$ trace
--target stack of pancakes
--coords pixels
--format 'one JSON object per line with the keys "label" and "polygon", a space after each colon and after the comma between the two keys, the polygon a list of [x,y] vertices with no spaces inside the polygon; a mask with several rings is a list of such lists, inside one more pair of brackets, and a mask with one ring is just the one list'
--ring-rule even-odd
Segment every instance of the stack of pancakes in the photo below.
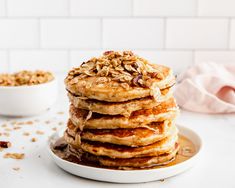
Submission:
{"label": "stack of pancakes", "polygon": [[64,138],[69,145],[70,152],[82,160],[90,161],[105,167],[124,169],[137,168],[147,168],[158,165],[163,165],[170,162],[174,159],[179,148],[178,139],[178,131],[175,125],[175,119],[178,113],[178,108],[172,93],[171,87],[175,84],[175,78],[170,68],[160,65],[152,64],[128,51],[120,52],[108,51],[98,58],[93,58],[83,64],[79,67],[71,70],[65,80],[66,87],[71,104],[70,107],[70,116],[64,136]]}

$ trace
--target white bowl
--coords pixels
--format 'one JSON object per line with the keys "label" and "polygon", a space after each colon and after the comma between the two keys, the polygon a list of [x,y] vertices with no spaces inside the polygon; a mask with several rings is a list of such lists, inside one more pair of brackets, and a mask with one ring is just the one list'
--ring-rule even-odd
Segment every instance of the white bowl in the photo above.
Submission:
{"label": "white bowl", "polygon": [[50,154],[55,162],[59,167],[72,174],[82,177],[95,180],[108,182],[123,183],[137,183],[153,181],[159,180],[171,177],[179,174],[191,168],[198,162],[202,148],[202,141],[198,134],[197,134],[192,130],[186,127],[178,126],[180,134],[188,138],[195,144],[196,148],[196,154],[192,157],[185,161],[172,166],[157,169],[141,170],[116,170],[100,168],[86,166],[69,162],[60,158],[51,151],[50,146],[55,140],[62,136],[62,131],[53,135],[49,138],[48,145],[48,149]]}
{"label": "white bowl", "polygon": [[0,86],[0,115],[11,116],[27,116],[36,115],[48,109],[49,108],[56,102],[58,90],[57,89],[57,80],[55,79],[51,81],[46,83],[36,85],[28,86]]}

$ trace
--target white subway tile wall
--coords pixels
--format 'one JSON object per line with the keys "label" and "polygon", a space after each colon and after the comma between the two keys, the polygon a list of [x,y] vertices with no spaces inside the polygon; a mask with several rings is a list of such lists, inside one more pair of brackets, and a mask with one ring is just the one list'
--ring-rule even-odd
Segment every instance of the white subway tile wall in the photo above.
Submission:
{"label": "white subway tile wall", "polygon": [[188,18],[190,19],[171,19],[167,21],[166,42],[166,48],[181,49],[223,49],[227,47],[228,29],[228,20],[224,19],[209,20],[209,19],[194,19]]}
{"label": "white subway tile wall", "polygon": [[41,47],[44,48],[58,48],[62,49],[83,48],[88,48],[86,49],[93,48],[97,48],[101,47],[101,27],[100,20],[96,19],[67,19],[63,18],[65,19],[45,19],[40,21],[40,33]]}
{"label": "white subway tile wall", "polygon": [[56,72],[61,72],[67,70],[68,70],[68,55],[69,55],[68,51],[64,50],[56,50],[58,51],[52,50],[27,50],[29,51],[21,50],[13,50],[9,53],[10,65],[10,70],[11,72],[18,71],[22,69],[27,69],[32,70],[39,69],[52,70]]}
{"label": "white subway tile wall", "polygon": [[131,16],[132,14],[132,0],[70,0],[71,14],[73,16],[85,16],[89,17],[116,16]]}
{"label": "white subway tile wall", "polygon": [[131,50],[155,63],[163,64],[173,67],[176,73],[179,73],[194,63],[198,63],[206,61],[214,61],[220,63],[235,63],[235,0],[0,0],[0,72],[16,71],[22,69],[47,69],[56,72],[66,72],[69,68],[80,65],[84,61],[94,56],[100,55],[104,50]]}
{"label": "white subway tile wall", "polygon": [[170,16],[195,16],[196,14],[196,8],[197,10],[196,4],[197,0],[150,0],[134,0],[134,15],[137,16]]}
{"label": "white subway tile wall", "polygon": [[6,19],[8,18],[1,19],[0,17],[0,48],[3,49],[25,48],[37,48],[39,43],[39,21],[35,19]]}
{"label": "white subway tile wall", "polygon": [[3,16],[7,15],[6,14],[6,7],[5,9],[6,6],[6,2],[5,4],[6,1],[4,0],[0,0],[0,17]]}
{"label": "white subway tile wall", "polygon": [[68,16],[69,11],[68,10],[68,1],[66,0],[7,0],[7,8],[8,16],[14,16],[18,17],[23,16],[27,17],[30,16],[39,16],[43,17],[48,16]]}
{"label": "white subway tile wall", "polygon": [[164,23],[163,19],[145,19],[141,18],[141,19],[137,18],[127,19],[115,19],[103,19],[103,47],[113,49],[111,48],[136,49],[162,49],[164,45]]}
{"label": "white subway tile wall", "polygon": [[235,53],[232,51],[199,51],[195,52],[195,63],[207,62],[212,61],[210,62],[215,62],[224,64],[231,63],[235,63]]}
{"label": "white subway tile wall", "polygon": [[201,16],[220,16],[231,17],[235,16],[235,1],[233,0],[198,0],[198,15]]}
{"label": "white subway tile wall", "polygon": [[7,52],[5,51],[0,51],[0,73],[4,73],[4,72],[8,71],[8,63],[7,58],[8,60],[7,56]]}

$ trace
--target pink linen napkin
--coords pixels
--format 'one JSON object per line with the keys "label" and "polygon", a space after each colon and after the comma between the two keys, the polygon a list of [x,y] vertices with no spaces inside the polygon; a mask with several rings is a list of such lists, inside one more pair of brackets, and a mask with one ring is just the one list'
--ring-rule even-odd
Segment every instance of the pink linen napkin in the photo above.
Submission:
{"label": "pink linen napkin", "polygon": [[208,62],[210,63],[203,63],[197,64],[190,68],[184,73],[180,75],[178,79],[179,83],[175,89],[175,97],[180,107],[188,110],[193,111],[204,113],[235,113],[235,65],[229,64],[224,65]]}

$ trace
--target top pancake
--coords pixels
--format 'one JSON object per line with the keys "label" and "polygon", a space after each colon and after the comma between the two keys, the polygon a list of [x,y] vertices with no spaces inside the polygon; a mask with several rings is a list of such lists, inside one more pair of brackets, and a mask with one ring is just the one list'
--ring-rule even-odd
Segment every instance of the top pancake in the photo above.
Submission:
{"label": "top pancake", "polygon": [[69,92],[76,95],[80,96],[83,98],[96,99],[96,100],[112,102],[121,102],[144,97],[152,96],[158,99],[161,94],[160,89],[164,89],[172,86],[175,82],[175,77],[174,77],[171,69],[167,67],[161,65],[151,64],[147,61],[137,56],[130,52],[107,52],[99,58],[94,58],[84,63],[79,67],[71,70],[65,80],[66,87]]}

